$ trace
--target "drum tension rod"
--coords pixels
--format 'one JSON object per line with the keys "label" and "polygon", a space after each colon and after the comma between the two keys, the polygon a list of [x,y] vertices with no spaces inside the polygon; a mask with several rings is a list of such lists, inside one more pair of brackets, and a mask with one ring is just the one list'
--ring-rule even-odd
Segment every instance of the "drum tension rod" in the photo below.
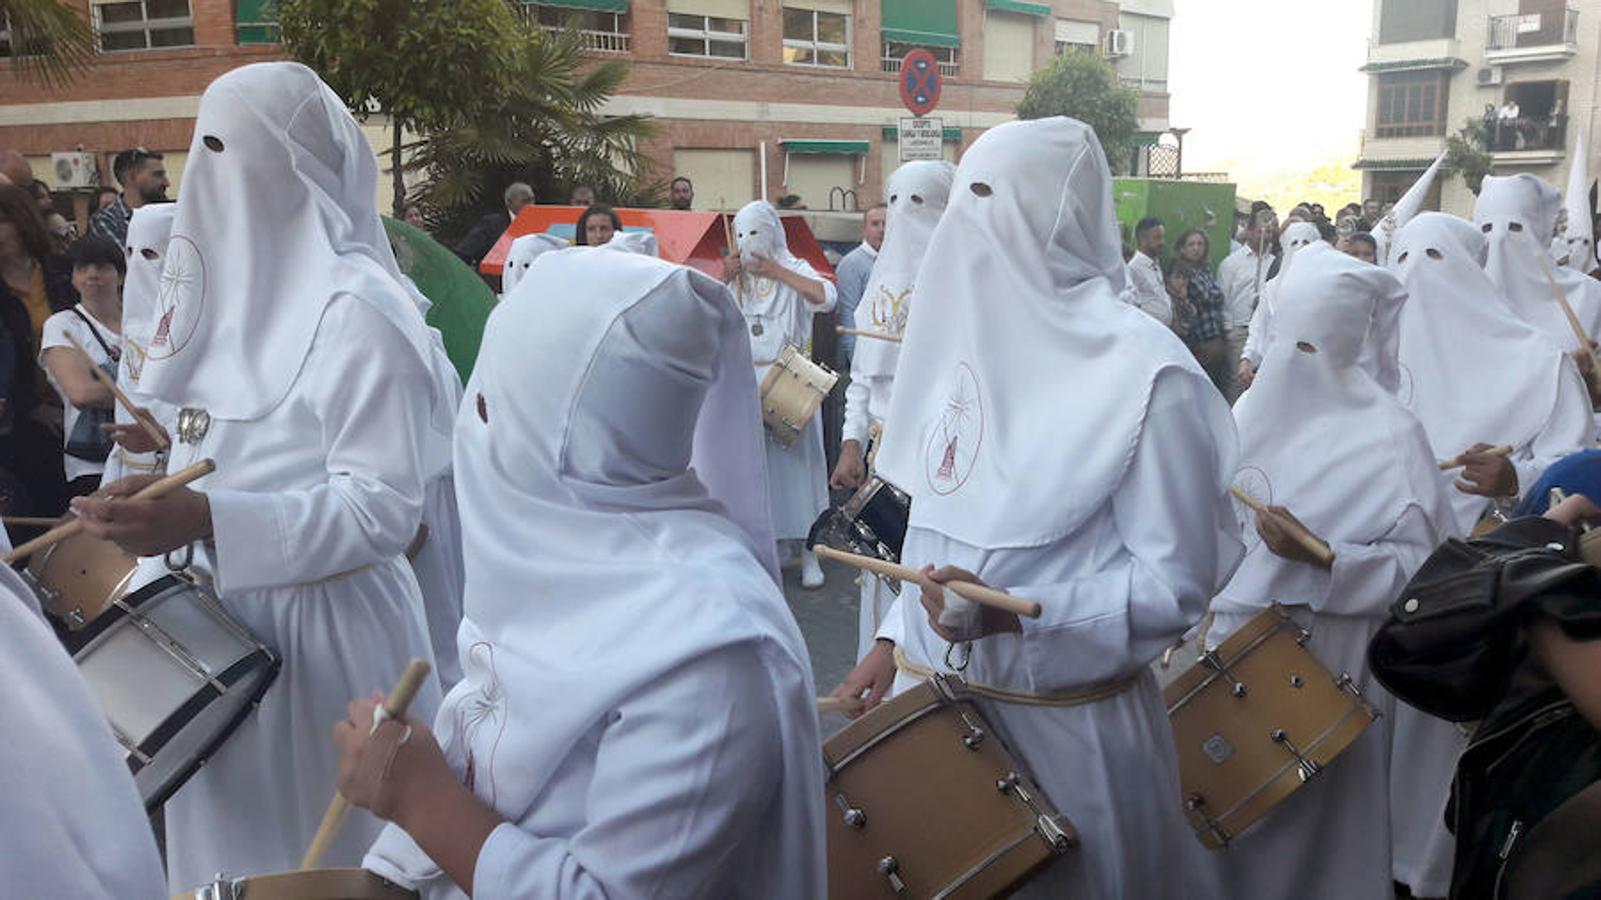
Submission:
{"label": "drum tension rod", "polygon": [[892,856],[887,856],[880,860],[877,867],[880,874],[886,878],[890,886],[897,896],[903,895],[906,891],[906,886],[904,882],[899,876],[899,862]]}
{"label": "drum tension rod", "polygon": [[860,808],[851,805],[843,793],[837,793],[834,797],[836,805],[840,808],[844,824],[848,827],[858,830],[864,829],[868,821],[865,812]]}
{"label": "drum tension rod", "polygon": [[1218,842],[1220,847],[1228,845],[1232,839],[1232,834],[1207,812],[1204,798],[1198,793],[1191,793],[1185,800],[1185,808],[1193,815],[1200,818],[1207,829]]}
{"label": "drum tension rod", "polygon": [[1290,738],[1284,728],[1273,729],[1269,738],[1275,743],[1282,745],[1296,758],[1299,778],[1304,783],[1316,776],[1322,771],[1322,766],[1315,761],[1305,756]]}
{"label": "drum tension rod", "polygon": [[1202,654],[1199,659],[1199,664],[1213,670],[1231,685],[1231,694],[1236,698],[1244,698],[1248,692],[1246,684],[1237,680],[1216,649],[1211,649]]}

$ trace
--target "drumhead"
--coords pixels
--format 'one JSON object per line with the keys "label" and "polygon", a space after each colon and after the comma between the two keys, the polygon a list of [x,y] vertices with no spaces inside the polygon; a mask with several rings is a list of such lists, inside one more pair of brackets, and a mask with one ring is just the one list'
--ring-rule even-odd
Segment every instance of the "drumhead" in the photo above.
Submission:
{"label": "drumhead", "polygon": [[151,755],[151,762],[141,767],[130,756],[130,768],[147,812],[152,812],[166,802],[209,758],[254,708],[276,677],[280,663],[274,655],[263,649],[246,657],[218,677],[228,688],[221,697],[202,690],[170,721],[179,724],[154,735],[149,743],[160,748]]}

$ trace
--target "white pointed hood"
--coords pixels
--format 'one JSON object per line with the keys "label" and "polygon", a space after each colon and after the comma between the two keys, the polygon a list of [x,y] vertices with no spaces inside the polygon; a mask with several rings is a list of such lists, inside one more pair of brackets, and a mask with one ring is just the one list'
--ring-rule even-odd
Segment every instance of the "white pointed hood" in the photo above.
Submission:
{"label": "white pointed hood", "polygon": [[1562,197],[1555,187],[1532,175],[1522,174],[1506,177],[1488,177],[1484,180],[1475,210],[1475,223],[1487,237],[1489,247],[1485,270],[1502,292],[1515,312],[1566,351],[1579,350],[1580,344],[1550,288],[1546,273],[1554,276],[1585,331],[1592,339],[1601,333],[1601,285],[1568,267],[1558,267],[1549,260],[1548,245],[1555,228]]}
{"label": "white pointed hood", "polygon": [[1567,266],[1586,276],[1597,267],[1594,221],[1589,199],[1590,181],[1588,166],[1589,161],[1586,136],[1581,134],[1577,139],[1571,165],[1565,203],[1567,214],[1567,227],[1565,239],[1567,246]]}
{"label": "white pointed hood", "polygon": [[566,249],[571,246],[565,239],[545,233],[537,233],[524,235],[514,239],[508,251],[502,274],[502,297],[510,297],[533,263],[541,255],[550,251]]}
{"label": "white pointed hood", "polygon": [[137,387],[142,375],[146,345],[153,334],[160,315],[161,274],[177,209],[174,203],[145,204],[136,210],[130,220],[126,239],[127,269],[123,291],[123,310],[122,325],[126,358],[121,370],[130,377],[123,387]]}
{"label": "white pointed hood", "polygon": [[[1108,166],[1093,130],[1079,121],[1058,117],[997,125],[974,142],[958,168],[950,202],[925,254],[899,365],[879,468],[888,479],[913,494],[912,522],[982,549],[1047,545],[1072,533],[1107,501],[1124,477],[1140,439],[1156,377],[1170,370],[1209,384],[1193,357],[1171,331],[1118,299],[1126,279]],[[1206,408],[1221,466],[1216,484],[1193,487],[1222,493],[1234,468],[1234,427],[1220,395]]]}
{"label": "white pointed hood", "polygon": [[[885,237],[861,299],[855,311],[854,327],[859,330],[902,335],[910,314],[916,277],[936,226],[946,207],[956,169],[945,161],[915,161],[901,166],[887,179],[885,191],[888,208]],[[895,343],[871,339],[858,340],[852,362],[852,374],[860,376],[894,376],[901,347]]]}
{"label": "white pointed hood", "polygon": [[1442,154],[1407,191],[1374,229],[1374,238],[1377,246],[1376,263],[1381,266],[1389,266],[1393,257],[1392,245],[1398,232],[1413,218],[1422,212],[1424,205],[1437,177],[1446,160],[1446,155]]}

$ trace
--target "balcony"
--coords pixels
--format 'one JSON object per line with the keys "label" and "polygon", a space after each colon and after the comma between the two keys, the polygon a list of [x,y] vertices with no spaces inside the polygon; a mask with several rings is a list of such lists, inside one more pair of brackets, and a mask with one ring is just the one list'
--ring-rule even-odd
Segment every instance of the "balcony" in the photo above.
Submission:
{"label": "balcony", "polygon": [[1496,165],[1553,165],[1560,162],[1566,155],[1568,116],[1560,114],[1551,115],[1525,116],[1515,120],[1500,120],[1489,132],[1490,149]]}
{"label": "balcony", "polygon": [[628,54],[631,48],[631,38],[628,28],[626,14],[603,11],[592,11],[551,6],[541,6],[534,2],[521,2],[513,0],[512,7],[526,23],[549,32],[559,32],[568,27],[575,27],[580,36],[583,49],[590,52],[613,54]]}
{"label": "balcony", "polygon": [[1460,57],[1459,43],[1454,37],[1387,43],[1369,42],[1367,62],[1359,71],[1371,74],[1405,71],[1421,71],[1435,69],[1448,69],[1455,70],[1464,68],[1469,64]]}
{"label": "balcony", "polygon": [[1486,62],[1493,65],[1562,61],[1574,57],[1578,52],[1578,10],[1568,9],[1560,14],[1517,14],[1493,16],[1489,19],[1486,41]]}

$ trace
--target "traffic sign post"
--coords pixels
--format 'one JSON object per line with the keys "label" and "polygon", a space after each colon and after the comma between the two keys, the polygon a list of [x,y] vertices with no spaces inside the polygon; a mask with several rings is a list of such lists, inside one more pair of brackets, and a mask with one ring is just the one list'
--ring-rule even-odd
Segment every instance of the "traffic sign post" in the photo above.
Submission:
{"label": "traffic sign post", "polygon": [[899,90],[902,103],[914,116],[925,117],[937,107],[943,87],[943,77],[939,70],[937,61],[928,49],[919,48],[911,51],[902,59],[899,78]]}
{"label": "traffic sign post", "polygon": [[898,131],[899,158],[901,162],[922,161],[937,161],[943,159],[943,119],[927,117],[901,117]]}

